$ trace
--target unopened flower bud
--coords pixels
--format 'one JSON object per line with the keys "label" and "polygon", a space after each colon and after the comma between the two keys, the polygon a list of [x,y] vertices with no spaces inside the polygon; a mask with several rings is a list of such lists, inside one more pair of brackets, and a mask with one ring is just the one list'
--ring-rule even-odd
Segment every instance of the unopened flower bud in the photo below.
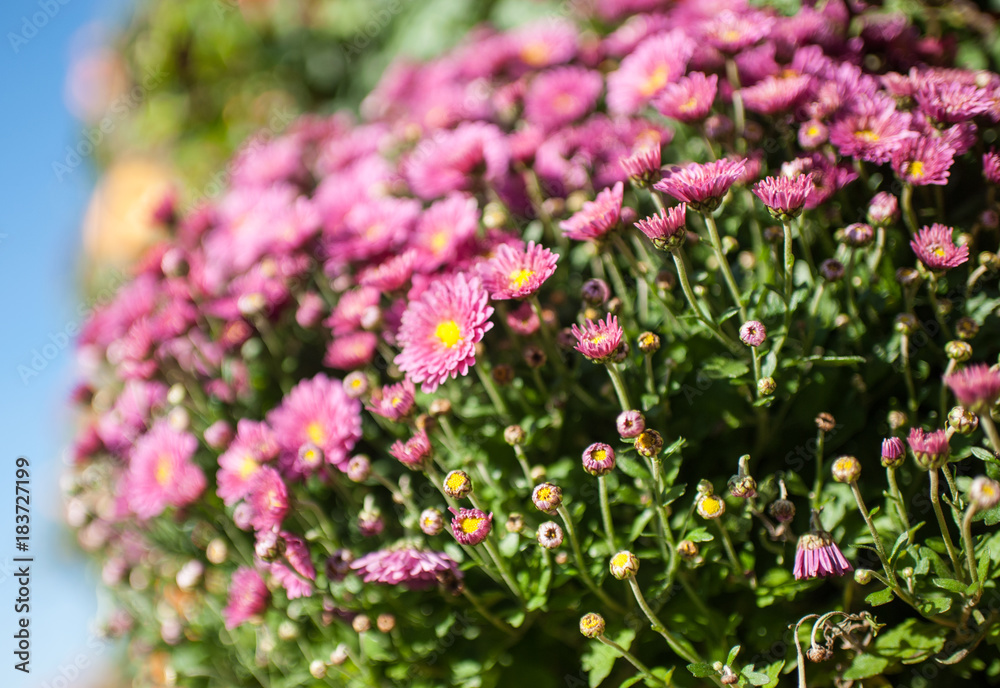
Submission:
{"label": "unopened flower bud", "polygon": [[652,354],[657,352],[661,345],[660,337],[654,333],[649,331],[641,333],[637,339],[637,344],[640,351],[644,354]]}
{"label": "unopened flower bud", "polygon": [[728,482],[728,488],[731,495],[738,498],[751,498],[757,495],[757,484],[755,480],[752,476],[747,475],[742,477],[738,476],[732,476]]}
{"label": "unopened flower bud", "polygon": [[419,521],[421,531],[427,535],[433,536],[438,534],[442,531],[444,524],[442,511],[432,507],[426,509],[421,513]]}
{"label": "unopened flower bud", "polygon": [[830,258],[823,261],[819,267],[819,271],[823,278],[828,282],[836,282],[843,278],[845,271],[845,266],[838,260]]}
{"label": "unopened flower bud", "polygon": [[978,334],[980,327],[978,323],[973,319],[969,317],[961,317],[956,322],[956,333],[960,340],[968,340],[972,339]]}
{"label": "unopened flower bud", "polygon": [[348,649],[345,643],[340,643],[331,653],[330,658],[330,662],[332,665],[339,666],[344,664],[349,656]]}
{"label": "unopened flower bud", "polygon": [[1000,503],[1000,483],[984,476],[979,476],[972,481],[969,493],[969,497],[970,505],[978,511],[990,509]]}
{"label": "unopened flower bud", "polygon": [[832,651],[824,647],[816,646],[811,646],[807,652],[807,657],[811,662],[818,663],[829,660],[833,655]]}
{"label": "unopened flower bud", "polygon": [[620,413],[616,420],[616,427],[621,438],[628,439],[638,437],[645,429],[645,419],[642,413],[637,410],[628,410]]}
{"label": "unopened flower bud", "polygon": [[622,303],[620,298],[616,296],[608,300],[605,307],[608,313],[614,315],[618,314],[621,310]]}
{"label": "unopened flower bud", "polygon": [[638,435],[635,442],[635,447],[637,452],[644,457],[651,458],[657,456],[663,447],[664,441],[661,435],[656,430],[647,429]]}
{"label": "unopened flower bud", "polygon": [[913,268],[907,267],[898,268],[895,274],[896,281],[903,287],[911,287],[919,284],[922,280],[919,271]]}
{"label": "unopened flower bud", "polygon": [[894,410],[887,415],[887,422],[892,430],[897,430],[900,428],[905,426],[908,422],[908,416],[904,411]]}
{"label": "unopened flower bud", "polygon": [[208,543],[206,550],[206,557],[208,561],[214,564],[221,564],[226,560],[228,553],[228,548],[225,542],[221,539],[217,538]]}
{"label": "unopened flower bud", "polygon": [[871,244],[874,238],[874,231],[870,225],[863,223],[856,223],[849,225],[838,233],[838,239],[848,246],[859,248]]}
{"label": "unopened flower bud", "polygon": [[699,553],[699,549],[697,544],[690,540],[684,539],[677,544],[677,553],[685,560],[690,561],[697,557]]}
{"label": "unopened flower bud", "polygon": [[625,361],[630,353],[630,347],[629,342],[623,339],[615,350],[612,355],[612,361],[616,363],[621,363]]}
{"label": "unopened flower bud", "polygon": [[505,525],[506,530],[511,533],[519,533],[523,531],[524,527],[524,519],[522,514],[518,512],[513,512],[509,515]]}
{"label": "unopened flower bud", "polygon": [[611,558],[610,563],[610,572],[617,580],[624,580],[634,578],[639,568],[639,561],[637,557],[629,551],[620,551]]}
{"label": "unopened flower bud", "polygon": [[758,347],[766,340],[766,327],[760,322],[755,320],[751,320],[746,322],[740,327],[739,334],[740,341],[746,345],[752,347]]}
{"label": "unopened flower bud", "polygon": [[359,514],[357,522],[362,536],[367,537],[373,537],[382,533],[384,529],[384,522],[381,512],[378,508],[374,506],[370,508],[363,508]]}
{"label": "unopened flower bud", "polygon": [[588,304],[594,306],[598,306],[606,302],[611,297],[611,291],[607,283],[603,279],[588,279],[582,286],[581,295],[584,301]]}
{"label": "unopened flower bud", "polygon": [[431,416],[436,417],[447,415],[451,412],[452,406],[450,400],[443,398],[436,398],[431,403],[428,409]]}
{"label": "unopened flower bud", "polygon": [[352,371],[343,379],[343,388],[346,395],[351,398],[359,398],[365,394],[369,388],[369,379],[362,371]]}
{"label": "unopened flower bud", "polygon": [[527,344],[522,351],[523,359],[528,366],[533,369],[541,368],[547,361],[547,356],[543,348],[535,344]]}
{"label": "unopened flower bud", "polygon": [[367,615],[359,614],[352,619],[352,627],[354,631],[360,634],[371,630],[371,620]]}
{"label": "unopened flower bud", "polygon": [[757,389],[760,396],[765,397],[773,395],[776,390],[776,383],[773,377],[763,377],[758,380]]}
{"label": "unopened flower bud", "polygon": [[271,530],[258,532],[255,546],[255,554],[262,560],[266,562],[273,562],[284,554],[286,547],[286,541],[277,531]]}
{"label": "unopened flower bud", "polygon": [[483,222],[485,227],[493,229],[503,227],[507,222],[509,218],[503,203],[492,201],[485,205],[483,212]]}
{"label": "unopened flower bud", "polygon": [[881,447],[881,462],[882,466],[888,468],[900,465],[905,459],[905,447],[902,440],[896,437],[891,437],[883,440]]}
{"label": "unopened flower bud", "polygon": [[543,547],[550,550],[558,548],[563,543],[563,532],[560,526],[556,522],[549,521],[540,525],[537,531],[536,536],[537,542]]}
{"label": "unopened flower bud", "polygon": [[973,352],[972,347],[966,341],[952,340],[947,343],[945,347],[945,352],[949,359],[961,363],[963,363],[971,359]]}
{"label": "unopened flower bud", "polygon": [[491,377],[501,387],[507,386],[513,382],[515,375],[514,368],[507,364],[496,364],[491,371]]}
{"label": "unopened flower bud", "polygon": [[393,614],[387,613],[383,613],[378,616],[376,620],[376,625],[379,631],[383,633],[389,633],[395,628],[396,622],[396,618]]}
{"label": "unopened flower bud", "polygon": [[968,435],[974,432],[978,428],[979,422],[978,416],[962,406],[955,406],[949,412],[947,419],[948,425],[954,429],[957,434],[962,435]]}
{"label": "unopened flower bud", "polygon": [[582,459],[583,466],[586,471],[592,475],[597,476],[601,476],[606,475],[614,469],[616,464],[616,456],[613,448],[609,445],[602,443],[594,443],[583,452]]}
{"label": "unopened flower bud", "polygon": [[443,485],[444,491],[450,498],[461,499],[469,495],[472,491],[473,487],[471,479],[466,472],[459,470],[453,470],[446,475]]}
{"label": "unopened flower bud", "polygon": [[605,633],[606,624],[604,619],[600,614],[594,613],[589,613],[581,617],[579,625],[581,634],[588,638],[593,639],[601,636]]}
{"label": "unopened flower bud", "polygon": [[711,520],[721,517],[725,512],[725,503],[722,498],[713,494],[708,495],[704,495],[697,501],[697,512],[702,518]]}
{"label": "unopened flower bud", "polygon": [[721,238],[721,248],[724,255],[729,255],[729,254],[739,250],[739,243],[736,238],[728,235],[726,235]]}
{"label": "unopened flower bud", "polygon": [[827,412],[821,412],[815,417],[814,421],[818,429],[824,432],[831,432],[836,426],[836,421],[833,415]]}
{"label": "unopened flower bud", "polygon": [[325,663],[321,660],[312,660],[309,666],[309,672],[312,677],[316,679],[322,679],[326,676],[327,668]]}
{"label": "unopened flower bud", "polygon": [[895,320],[894,326],[897,332],[907,335],[913,335],[919,329],[919,322],[913,314],[909,313],[902,313],[897,316]]}
{"label": "unopened flower bud", "polygon": [[280,639],[284,641],[290,641],[299,637],[300,633],[298,625],[290,620],[285,620],[278,625],[277,634]]}
{"label": "unopened flower bud", "polygon": [[860,568],[855,570],[854,576],[855,582],[861,585],[867,585],[873,578],[873,572],[869,569]]}
{"label": "unopened flower bud", "polygon": [[542,483],[535,487],[532,494],[532,501],[536,508],[543,512],[550,514],[554,513],[562,505],[562,492],[561,488],[551,483]]}
{"label": "unopened flower bud", "polygon": [[346,473],[349,479],[355,482],[363,482],[368,478],[371,472],[371,463],[369,458],[365,455],[356,455],[350,459],[348,465]]}
{"label": "unopened flower bud", "polygon": [[1000,255],[994,252],[984,251],[979,254],[978,259],[979,264],[984,266],[988,269],[993,272],[1000,270]]}
{"label": "unopened flower bud", "polygon": [[171,405],[177,405],[183,402],[186,396],[186,390],[183,384],[180,383],[176,383],[170,387],[167,394],[167,402]]}
{"label": "unopened flower bud", "polygon": [[786,523],[790,522],[794,519],[796,511],[794,503],[787,499],[781,498],[771,503],[768,508],[770,515],[778,521],[782,523]]}
{"label": "unopened flower bud", "polygon": [[846,455],[840,457],[833,462],[831,471],[835,481],[843,483],[850,483],[855,481],[860,477],[861,471],[861,465],[859,460],[855,456]]}
{"label": "unopened flower bud", "polygon": [[511,446],[520,445],[524,443],[526,434],[521,425],[514,424],[505,428],[503,437],[506,443]]}
{"label": "unopened flower bud", "polygon": [[720,682],[724,685],[734,685],[738,683],[740,677],[726,664],[722,669],[720,677]]}

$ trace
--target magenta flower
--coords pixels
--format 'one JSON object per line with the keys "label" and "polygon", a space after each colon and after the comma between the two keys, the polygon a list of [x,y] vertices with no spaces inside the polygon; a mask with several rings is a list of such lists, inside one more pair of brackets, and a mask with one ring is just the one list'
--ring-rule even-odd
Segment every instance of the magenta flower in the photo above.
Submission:
{"label": "magenta flower", "polygon": [[947,432],[943,429],[927,433],[922,428],[911,428],[907,441],[918,465],[925,470],[937,469],[947,461],[950,451]]}
{"label": "magenta flower", "polygon": [[881,462],[884,467],[889,467],[898,465],[904,459],[905,453],[905,447],[901,439],[897,437],[891,437],[883,440],[881,447]]}
{"label": "magenta flower", "polygon": [[541,286],[556,270],[556,266],[559,256],[532,241],[524,248],[520,249],[507,244],[498,246],[492,257],[478,266],[478,273],[492,300],[522,299],[535,293]]}
{"label": "magenta flower", "polygon": [[623,330],[618,324],[617,317],[608,313],[605,321],[593,321],[588,319],[581,330],[575,323],[572,327],[572,333],[578,343],[574,348],[595,363],[605,363],[613,360],[621,341]]}
{"label": "magenta flower", "polygon": [[766,340],[766,328],[760,321],[751,320],[746,322],[740,327],[739,335],[740,340],[746,345],[752,347],[758,347]]}
{"label": "magenta flower", "polygon": [[653,188],[685,202],[698,212],[710,212],[718,208],[723,197],[744,172],[747,164],[746,159],[721,159],[706,164],[690,163],[685,167],[673,166]]}
{"label": "magenta flower", "polygon": [[753,193],[760,199],[774,218],[780,221],[785,222],[799,215],[805,206],[809,196],[814,188],[812,173],[790,176],[768,177],[758,182],[752,189]]}
{"label": "magenta flower", "polygon": [[608,474],[615,468],[616,462],[616,457],[614,449],[610,445],[603,443],[595,443],[586,448],[582,455],[582,461],[584,470],[592,475],[601,476]]}
{"label": "magenta flower", "polygon": [[666,251],[672,250],[682,245],[686,237],[686,204],[682,203],[669,209],[661,210],[656,214],[634,223],[652,242],[656,248]]}
{"label": "magenta flower", "polygon": [[872,199],[869,205],[867,217],[869,222],[875,226],[887,226],[896,220],[899,214],[899,206],[897,197],[887,192],[879,192]]}
{"label": "magenta flower", "polygon": [[411,380],[407,379],[399,383],[386,386],[372,393],[370,404],[366,404],[366,409],[375,414],[396,422],[409,415],[414,406],[415,387]]}
{"label": "magenta flower", "polygon": [[608,75],[608,108],[612,113],[626,115],[636,113],[668,84],[677,80],[684,72],[688,61],[694,52],[696,44],[684,31],[676,30],[656,34],[647,38],[622,60],[617,70]]}
{"label": "magenta flower", "polygon": [[455,260],[460,254],[464,245],[473,240],[479,227],[480,215],[477,202],[474,198],[456,193],[434,203],[427,208],[417,222],[414,234],[410,240],[410,246],[416,249],[418,254],[414,264],[415,271],[422,272],[434,270]]}
{"label": "magenta flower", "polygon": [[397,341],[402,351],[395,357],[395,363],[413,382],[422,384],[424,392],[432,392],[447,379],[467,374],[470,367],[475,364],[475,348],[493,324],[489,319],[494,309],[488,305],[489,296],[480,279],[464,272],[436,279],[418,299],[411,300],[402,316]]}
{"label": "magenta flower", "polygon": [[991,148],[988,152],[984,154],[982,159],[983,165],[983,170],[984,178],[990,183],[996,185],[1000,185],[1000,156],[995,149]]}
{"label": "magenta flower", "polygon": [[361,436],[361,403],[347,395],[340,380],[332,379],[321,373],[313,378],[301,381],[286,395],[279,406],[268,413],[267,419],[277,438],[281,448],[280,465],[287,475],[297,478],[310,474],[316,468],[305,464],[300,460],[300,448],[309,442],[321,449],[327,462],[342,471],[346,469],[350,453]]}
{"label": "magenta flower", "polygon": [[885,99],[871,100],[862,100],[855,109],[836,121],[830,126],[829,137],[830,142],[837,147],[841,155],[853,157],[878,164],[888,162],[896,148],[904,141],[918,135],[909,129],[911,118],[909,114],[896,111],[893,102]]}
{"label": "magenta flower", "polygon": [[892,168],[900,180],[917,186],[928,185],[946,185],[956,150],[941,139],[924,136],[904,140],[893,152],[891,158]]}
{"label": "magenta flower", "polygon": [[663,88],[653,101],[653,106],[666,117],[687,123],[701,122],[711,110],[717,92],[718,76],[714,74],[708,76],[700,72],[692,72]]}
{"label": "magenta flower", "polygon": [[711,46],[724,53],[732,55],[755,44],[769,34],[775,23],[775,19],[761,12],[749,10],[737,13],[731,10],[724,10],[707,23],[702,30],[702,38]]}
{"label": "magenta flower", "polygon": [[794,575],[797,580],[831,576],[841,576],[852,570],[852,566],[843,555],[829,533],[822,531],[815,531],[804,534],[799,538],[794,567]]}
{"label": "magenta flower", "polygon": [[248,567],[240,567],[234,572],[230,584],[228,602],[222,613],[226,628],[232,630],[256,615],[261,614],[266,610],[270,597],[267,587],[263,579],[257,571]]}
{"label": "magenta flower", "polygon": [[766,115],[771,115],[789,110],[795,106],[809,90],[812,84],[812,77],[800,74],[793,74],[789,76],[770,76],[766,77],[752,86],[741,89],[740,93],[747,110]]}
{"label": "magenta flower", "polygon": [[622,412],[617,416],[616,423],[616,428],[621,438],[626,439],[638,437],[645,429],[645,418],[641,411],[637,410],[627,410]]}
{"label": "magenta flower", "polygon": [[557,129],[578,120],[592,110],[603,88],[603,79],[601,73],[579,67],[560,67],[542,73],[535,77],[528,88],[525,98],[524,117],[530,123],[536,124],[546,131]]}
{"label": "magenta flower", "polygon": [[[418,256],[418,251],[414,249],[408,249],[397,255],[392,256],[381,263],[364,270],[360,275],[358,281],[361,286],[376,288],[381,292],[393,292],[402,289],[409,281],[414,271]],[[478,216],[474,224],[478,227]]]}
{"label": "magenta flower", "polygon": [[428,434],[423,430],[419,430],[409,439],[405,443],[399,440],[395,441],[388,450],[390,454],[410,469],[420,469],[431,454],[431,445]]}
{"label": "magenta flower", "polygon": [[968,121],[991,110],[991,103],[987,90],[976,85],[949,80],[937,75],[930,75],[929,77],[917,78],[918,84],[913,97],[921,111],[938,122],[945,124],[953,124]]}
{"label": "magenta flower", "polygon": [[818,120],[809,120],[801,125],[798,130],[797,138],[799,143],[804,149],[811,150],[815,149],[827,142],[829,135],[828,127],[822,122]]}
{"label": "magenta flower", "polygon": [[352,371],[363,367],[372,361],[377,347],[378,341],[377,335],[372,332],[354,332],[334,338],[328,345],[324,358],[324,365],[337,370]]}
{"label": "magenta flower", "polygon": [[450,506],[449,511],[453,514],[452,525],[453,534],[459,543],[465,545],[477,545],[484,541],[490,533],[492,527],[493,513],[488,514],[478,509],[461,508],[457,510]]}
{"label": "magenta flower", "polygon": [[959,403],[976,413],[988,412],[988,408],[1000,398],[1000,372],[985,364],[974,364],[966,367],[945,377],[944,380],[955,395]]}
{"label": "magenta flower", "polygon": [[246,503],[249,507],[248,523],[255,529],[259,531],[272,529],[280,526],[289,509],[288,490],[281,476],[276,469],[270,466],[262,466],[257,470],[250,483],[246,498]]}
{"label": "magenta flower", "polygon": [[507,317],[507,324],[515,333],[524,336],[529,336],[537,332],[542,323],[530,302],[522,302],[517,307],[508,312]]}
{"label": "magenta flower", "polygon": [[510,159],[509,147],[502,131],[494,125],[476,121],[459,124],[454,130],[440,131],[420,144],[401,164],[401,170],[415,195],[426,200],[439,198],[452,192],[472,189],[481,179],[490,182],[497,181],[507,173]]}
{"label": "magenta flower", "polygon": [[248,493],[252,479],[259,469],[261,464],[274,458],[278,454],[279,448],[276,437],[266,423],[241,418],[238,422],[236,438],[219,458],[220,469],[217,473],[217,493],[227,506],[236,503]]}
{"label": "magenta flower", "polygon": [[568,219],[560,223],[560,227],[567,238],[583,241],[600,239],[619,225],[624,186],[622,182],[618,182],[611,188],[607,188],[598,193],[594,201],[585,202],[580,210]]}
{"label": "magenta flower", "polygon": [[660,142],[651,143],[646,142],[627,156],[621,158],[619,163],[624,173],[637,184],[644,186],[653,183],[659,179],[660,173],[662,152]]}
{"label": "magenta flower", "polygon": [[429,588],[437,584],[442,575],[452,580],[461,580],[463,576],[455,561],[443,553],[408,549],[380,550],[363,556],[351,563],[350,568],[358,572],[365,583],[377,583],[391,585],[402,585],[411,590],[420,590]]}
{"label": "magenta flower", "polygon": [[929,269],[942,271],[963,264],[969,260],[969,248],[964,245],[956,245],[953,240],[953,228],[935,222],[930,227],[924,226],[910,243],[912,249],[923,264]]}
{"label": "magenta flower", "polygon": [[169,506],[181,507],[193,502],[201,495],[207,484],[202,470],[191,461],[198,447],[197,439],[191,434],[174,430],[164,421],[160,421],[137,441],[131,455],[125,481],[125,495],[130,509],[142,521],[159,515]]}

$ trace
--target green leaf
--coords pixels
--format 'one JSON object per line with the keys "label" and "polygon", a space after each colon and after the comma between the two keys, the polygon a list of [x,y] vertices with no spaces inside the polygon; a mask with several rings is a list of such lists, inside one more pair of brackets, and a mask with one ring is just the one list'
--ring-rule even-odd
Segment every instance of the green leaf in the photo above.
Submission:
{"label": "green leaf", "polygon": [[1000,463],[994,453],[983,448],[975,446],[971,446],[970,449],[971,453],[978,458],[984,461],[994,463]]}
{"label": "green leaf", "polygon": [[519,547],[520,537],[517,533],[507,533],[500,541],[498,549],[503,556],[508,559],[513,558],[518,551]]}
{"label": "green leaf", "polygon": [[735,645],[730,651],[725,664],[732,665],[736,659],[741,649],[741,645]]}
{"label": "green leaf", "polygon": [[627,475],[633,478],[645,480],[649,481],[651,477],[648,471],[639,461],[624,453],[619,453],[616,458],[616,465]]}
{"label": "green leaf", "polygon": [[818,365],[839,366],[844,366],[855,365],[865,363],[867,359],[861,356],[810,356],[802,359],[802,362],[810,362]]}
{"label": "green leaf", "polygon": [[933,585],[942,589],[958,593],[964,593],[966,585],[954,579],[940,578],[933,578],[931,581]]}
{"label": "green leaf", "polygon": [[529,600],[526,604],[526,608],[529,612],[542,607],[546,604],[548,598],[546,595],[536,595]]}
{"label": "green leaf", "polygon": [[940,651],[945,642],[945,636],[950,632],[948,628],[921,621],[915,618],[909,618],[890,630],[879,634],[874,644],[879,655],[904,662],[925,658]]}
{"label": "green leaf", "polygon": [[870,654],[860,654],[856,655],[851,665],[843,675],[843,680],[856,680],[868,678],[881,674],[890,664],[890,660],[884,657]]}
{"label": "green leaf", "polygon": [[642,533],[654,515],[654,511],[650,509],[646,509],[633,521],[628,539],[630,543],[635,541]]}
{"label": "green leaf", "polygon": [[649,411],[659,405],[660,401],[660,396],[653,394],[642,394],[641,399],[642,411]]}
{"label": "green leaf", "polygon": [[701,371],[704,375],[711,379],[726,379],[737,378],[746,375],[749,371],[749,367],[746,362],[738,359],[722,357],[717,356],[708,359],[702,364]]}
{"label": "green leaf", "polygon": [[864,599],[872,606],[878,606],[886,604],[892,601],[894,597],[892,590],[889,588],[883,588],[883,589],[870,594]]}
{"label": "green leaf", "polygon": [[714,536],[703,527],[699,527],[691,530],[686,534],[685,539],[691,540],[693,542],[705,542],[714,540]]}
{"label": "green leaf", "polygon": [[667,506],[682,496],[683,496],[686,490],[686,484],[673,485],[663,496],[662,505]]}
{"label": "green leaf", "polygon": [[[616,650],[601,643],[591,643],[581,659],[583,669],[588,672],[589,688],[597,688],[611,672],[618,655]],[[628,650],[635,636],[635,631],[626,628],[613,640],[627,650]]]}
{"label": "green leaf", "polygon": [[705,677],[714,676],[718,673],[713,667],[711,663],[692,663],[687,665],[687,668],[694,677]]}
{"label": "green leaf", "polygon": [[751,685],[758,686],[763,686],[771,682],[771,677],[765,673],[754,671],[749,665],[744,667],[741,673]]}
{"label": "green leaf", "polygon": [[948,611],[951,607],[953,603],[951,598],[941,596],[928,598],[921,600],[920,609],[923,614],[930,616],[941,614]]}
{"label": "green leaf", "polygon": [[721,324],[735,315],[739,312],[739,308],[735,307],[731,307],[722,313],[718,318],[717,324]]}
{"label": "green leaf", "polygon": [[779,680],[780,673],[785,664],[785,660],[781,659],[771,664],[767,667],[766,672],[770,679],[765,688],[776,688]]}

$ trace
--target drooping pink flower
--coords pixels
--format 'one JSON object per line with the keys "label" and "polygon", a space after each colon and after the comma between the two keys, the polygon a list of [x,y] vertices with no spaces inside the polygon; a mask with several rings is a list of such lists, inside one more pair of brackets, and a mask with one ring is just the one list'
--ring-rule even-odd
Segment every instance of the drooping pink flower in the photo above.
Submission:
{"label": "drooping pink flower", "polygon": [[922,136],[903,141],[893,152],[891,158],[892,168],[899,179],[917,186],[928,185],[947,185],[950,168],[954,162],[955,150],[942,139]]}
{"label": "drooping pink flower", "polygon": [[799,538],[794,567],[794,575],[797,580],[831,576],[841,576],[851,571],[853,568],[843,555],[830,534],[824,531],[815,531],[804,534]]}
{"label": "drooping pink flower", "polygon": [[580,67],[560,67],[541,73],[533,79],[525,95],[524,117],[530,123],[535,124],[547,131],[569,124],[581,118],[592,110],[603,88],[603,79],[600,73]]}
{"label": "drooping pink flower", "polygon": [[240,567],[234,573],[231,580],[229,591],[228,603],[223,612],[223,617],[227,629],[234,629],[254,616],[263,613],[266,609],[271,596],[263,579],[257,571],[248,567]]}
{"label": "drooping pink flower", "polygon": [[345,393],[341,381],[320,374],[312,378],[301,381],[285,396],[280,405],[268,413],[267,420],[274,431],[281,448],[280,464],[288,476],[299,478],[315,470],[301,461],[300,450],[306,443],[312,443],[322,450],[326,462],[342,471],[346,469],[349,455],[355,444],[361,437],[361,405],[356,399],[352,399]]}
{"label": "drooping pink flower", "polygon": [[181,507],[194,502],[206,488],[206,480],[202,471],[192,460],[198,445],[197,439],[189,433],[175,431],[164,421],[160,421],[137,441],[131,455],[125,481],[125,493],[129,507],[138,518],[144,520],[157,516],[169,506]]}
{"label": "drooping pink flower", "polygon": [[607,99],[609,110],[614,113],[627,115],[637,112],[668,84],[675,81],[684,73],[687,63],[694,51],[696,43],[683,31],[675,30],[656,34],[647,38],[632,52],[621,61],[618,70],[609,74]]}
{"label": "drooping pink flower", "polygon": [[747,159],[721,159],[704,164],[691,163],[684,167],[674,166],[665,172],[661,181],[654,185],[654,188],[687,203],[691,207],[700,212],[710,212],[716,209],[729,189],[745,171]]}
{"label": "drooping pink flower", "polygon": [[429,588],[437,584],[441,576],[446,576],[453,580],[462,580],[462,574],[455,561],[443,553],[410,549],[377,550],[361,557],[349,566],[358,573],[366,583],[377,583],[391,585],[402,585],[411,590],[420,590]]}
{"label": "drooping pink flower", "polygon": [[245,500],[249,508],[248,523],[256,530],[260,531],[279,527],[289,510],[288,490],[280,474],[273,467],[265,465],[259,468],[251,479]]}
{"label": "drooping pink flower", "polygon": [[508,244],[498,246],[492,257],[478,265],[478,273],[492,300],[522,299],[535,293],[541,286],[555,271],[559,256],[546,248],[531,241],[522,249],[515,248]]}
{"label": "drooping pink flower", "polygon": [[279,448],[276,437],[266,423],[253,421],[248,419],[242,419],[238,421],[236,438],[219,458],[220,469],[217,473],[217,493],[227,506],[236,503],[248,493],[251,480],[263,463],[272,459],[277,455]]}
{"label": "drooping pink flower", "polygon": [[705,118],[710,111],[717,93],[718,76],[714,74],[707,76],[701,72],[693,72],[672,83],[666,84],[653,101],[653,106],[666,117],[687,123],[699,122]]}
{"label": "drooping pink flower", "polygon": [[946,431],[942,429],[937,431],[927,432],[921,428],[915,427],[910,430],[907,440],[909,446],[917,464],[925,470],[933,470],[938,468],[946,462],[950,453],[949,439]]}
{"label": "drooping pink flower", "polygon": [[369,403],[365,406],[370,412],[393,421],[397,421],[407,416],[413,410],[415,390],[412,380],[406,379],[399,383],[386,386],[373,392]]}
{"label": "drooping pink flower", "polygon": [[959,403],[976,413],[982,413],[1000,397],[1000,372],[985,364],[973,364],[965,367],[945,377],[944,380],[954,394]]}
{"label": "drooping pink flower", "polygon": [[405,442],[397,439],[389,448],[389,453],[407,467],[414,470],[422,468],[426,461],[430,456],[432,448],[429,437],[425,430],[419,430]]}
{"label": "drooping pink flower", "polygon": [[814,187],[812,173],[789,176],[768,177],[758,182],[752,189],[753,193],[762,201],[772,216],[781,221],[786,221],[799,215],[805,206],[808,198]]}
{"label": "drooping pink flower", "polygon": [[597,322],[588,319],[582,329],[574,324],[571,329],[573,335],[577,341],[575,349],[591,360],[597,363],[604,363],[612,360],[620,345],[623,334],[623,329],[618,323],[617,316],[608,314],[605,321],[598,320]]}
{"label": "drooping pink flower", "polygon": [[453,514],[452,525],[453,534],[459,543],[465,545],[478,545],[488,537],[492,528],[493,513],[488,514],[478,509],[461,508],[456,510],[453,506],[448,509]]}
{"label": "drooping pink flower", "polygon": [[567,238],[583,241],[600,239],[619,225],[624,188],[622,183],[618,182],[611,188],[607,188],[598,193],[594,201],[585,202],[580,210],[568,219],[560,223],[560,227]]}
{"label": "drooping pink flower", "polygon": [[676,206],[660,211],[656,214],[634,223],[652,242],[657,249],[664,250],[671,250],[683,244],[686,237],[686,203],[681,203]]}
{"label": "drooping pink flower", "polygon": [[968,262],[969,254],[968,246],[955,244],[953,238],[954,229],[938,223],[934,223],[930,226],[924,226],[910,242],[911,247],[923,264],[931,270],[946,270]]}
{"label": "drooping pink flower", "polygon": [[467,374],[470,367],[475,364],[475,346],[493,325],[489,320],[494,310],[488,303],[489,296],[480,279],[464,272],[435,280],[419,298],[410,302],[402,316],[402,320],[397,338],[401,351],[394,361],[413,382],[421,384],[424,391],[431,392],[448,379]]}

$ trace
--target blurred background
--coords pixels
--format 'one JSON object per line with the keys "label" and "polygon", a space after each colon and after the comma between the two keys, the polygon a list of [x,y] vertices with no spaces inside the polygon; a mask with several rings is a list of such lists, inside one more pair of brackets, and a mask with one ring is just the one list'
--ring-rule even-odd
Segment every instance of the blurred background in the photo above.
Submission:
{"label": "blurred background", "polygon": [[[2,115],[5,161],[0,170],[4,216],[0,224],[0,270],[4,334],[0,341],[0,622],[0,687],[125,686],[112,670],[118,647],[102,638],[101,628],[108,623],[112,605],[99,595],[100,572],[89,567],[68,529],[58,483],[76,422],[69,405],[75,374],[74,339],[91,308],[106,301],[129,276],[130,265],[161,233],[155,212],[168,197],[183,211],[218,196],[227,183],[227,160],[249,136],[273,137],[300,113],[355,109],[394,56],[429,57],[449,48],[471,27],[486,20],[505,28],[551,12],[556,4],[526,0],[13,0],[0,6],[0,77],[5,101]],[[31,466],[30,675],[14,669],[15,600],[19,586],[15,577],[14,488],[15,460],[23,455]]]}

